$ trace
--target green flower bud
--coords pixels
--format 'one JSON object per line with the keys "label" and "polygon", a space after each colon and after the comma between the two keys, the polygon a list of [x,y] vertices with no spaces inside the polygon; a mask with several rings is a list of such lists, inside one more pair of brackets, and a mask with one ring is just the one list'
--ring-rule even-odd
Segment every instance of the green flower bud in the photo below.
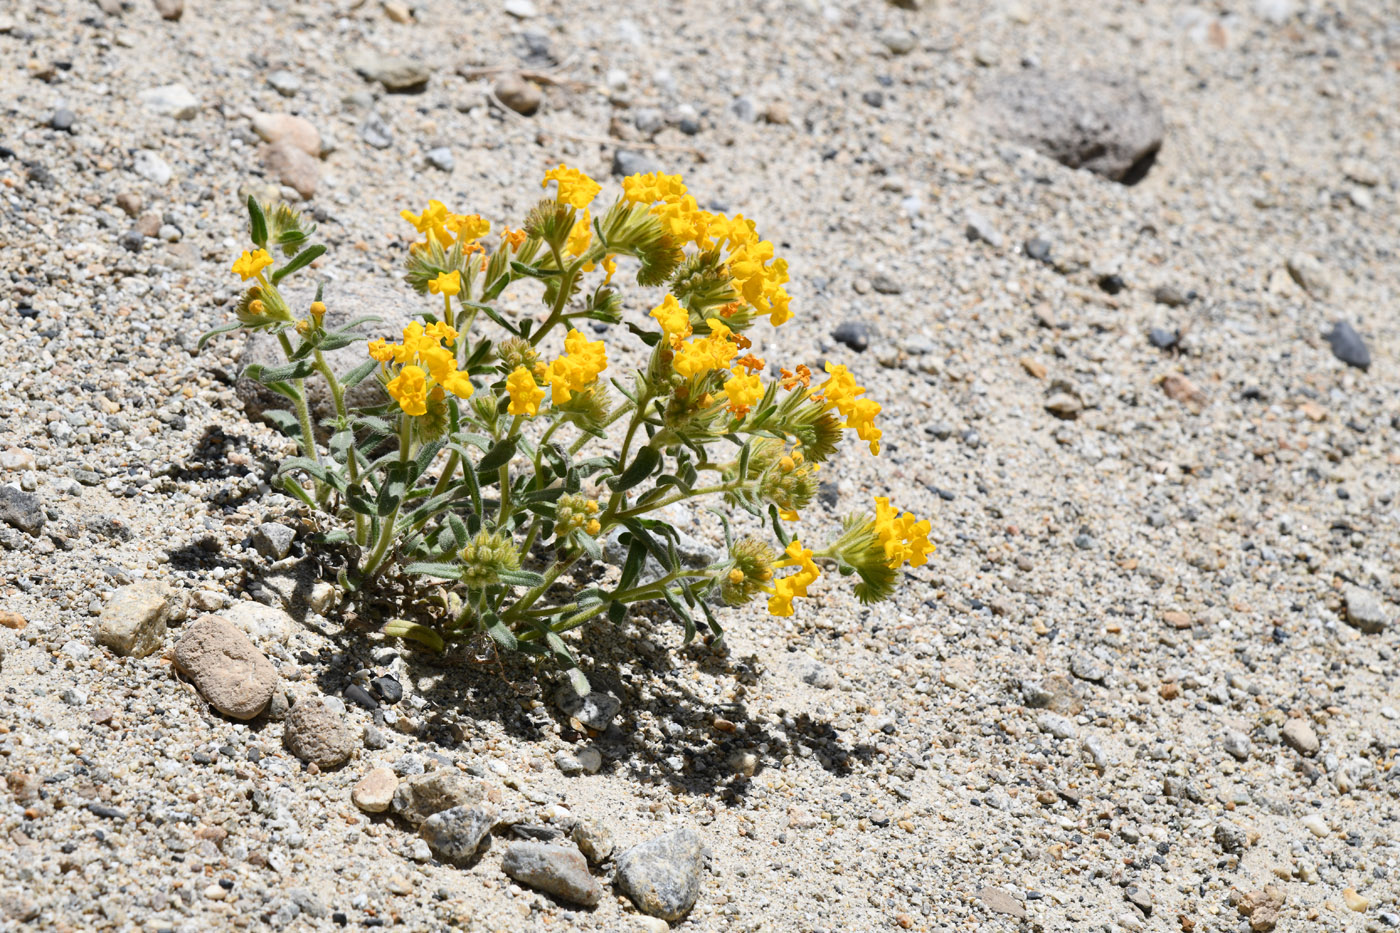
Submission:
{"label": "green flower bud", "polygon": [[461,579],[471,588],[481,588],[498,582],[500,572],[520,570],[520,555],[515,545],[508,535],[497,532],[482,531],[457,555],[463,563]]}
{"label": "green flower bud", "polygon": [[764,541],[755,537],[748,536],[735,541],[730,552],[731,564],[720,578],[720,592],[725,604],[732,606],[743,605],[760,593],[765,586],[771,586],[773,575],[772,563],[776,556],[774,549]]}

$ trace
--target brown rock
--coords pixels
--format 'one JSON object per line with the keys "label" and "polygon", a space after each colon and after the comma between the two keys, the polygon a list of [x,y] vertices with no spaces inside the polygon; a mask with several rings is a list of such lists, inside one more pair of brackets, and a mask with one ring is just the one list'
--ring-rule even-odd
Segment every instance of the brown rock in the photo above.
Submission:
{"label": "brown rock", "polygon": [[1164,377],[1161,384],[1164,392],[1173,400],[1197,409],[1205,403],[1205,395],[1191,381],[1181,374],[1171,373]]}
{"label": "brown rock", "polygon": [[179,605],[174,591],[162,581],[145,581],[122,587],[114,592],[99,614],[97,641],[120,655],[141,658],[152,654],[163,646],[168,621]]}
{"label": "brown rock", "polygon": [[993,912],[1006,914],[1022,920],[1027,916],[1024,905],[1011,894],[1000,888],[989,887],[980,889],[977,894],[978,898]]}
{"label": "brown rock", "polygon": [[539,108],[542,102],[542,95],[538,86],[519,75],[511,73],[504,75],[497,80],[493,89],[497,98],[513,111],[528,116],[534,114]]}
{"label": "brown rock", "polygon": [[275,144],[287,142],[311,156],[320,157],[322,150],[322,141],[319,131],[311,122],[303,118],[283,113],[274,114],[258,112],[251,117],[252,128],[266,143]]}
{"label": "brown rock", "polygon": [[261,147],[261,160],[268,173],[282,184],[290,187],[303,197],[309,199],[314,195],[319,181],[319,166],[316,159],[288,140]]}
{"label": "brown rock", "polygon": [[378,813],[386,811],[392,803],[399,781],[394,771],[386,767],[376,767],[365,774],[352,791],[352,802],[363,811],[371,813]]}
{"label": "brown rock", "polygon": [[161,216],[152,210],[141,215],[133,227],[146,238],[157,238],[161,225]]}
{"label": "brown rock", "polygon": [[168,21],[177,21],[182,17],[184,10],[184,0],[153,0],[153,4],[159,15],[164,19]]}
{"label": "brown rock", "polygon": [[1167,611],[1162,614],[1162,618],[1165,623],[1174,629],[1183,630],[1191,628],[1192,624],[1191,618],[1188,614],[1178,611]]}
{"label": "brown rock", "polygon": [[395,23],[404,24],[409,24],[413,22],[413,12],[407,5],[396,0],[386,0],[382,6],[387,17]]}
{"label": "brown rock", "polygon": [[116,196],[115,201],[118,207],[130,217],[135,217],[139,215],[143,206],[143,201],[140,195],[134,192],[124,192]]}
{"label": "brown rock", "polygon": [[1044,379],[1047,373],[1047,369],[1043,363],[1030,357],[1023,357],[1018,361],[1022,367],[1028,374],[1037,379]]}
{"label": "brown rock", "polygon": [[1277,924],[1279,913],[1285,902],[1285,894],[1279,889],[1271,885],[1243,896],[1237,906],[1238,912],[1249,919],[1250,928],[1258,933],[1265,933],[1274,929]]}
{"label": "brown rock", "polygon": [[27,625],[27,621],[24,616],[16,612],[5,610],[0,610],[0,626],[17,631],[23,630]]}
{"label": "brown rock", "polygon": [[1304,719],[1290,719],[1281,729],[1283,741],[1301,754],[1310,756],[1316,753],[1320,747],[1320,743],[1314,730]]}
{"label": "brown rock", "polygon": [[297,702],[287,714],[284,729],[284,745],[297,757],[324,770],[337,768],[348,760],[356,745],[355,737],[344,721],[342,716],[334,710],[318,695]]}
{"label": "brown rock", "polygon": [[220,617],[206,614],[188,628],[176,646],[174,659],[177,668],[189,676],[201,694],[218,711],[232,718],[243,720],[251,719],[266,709],[279,677],[268,660],[235,625]]}

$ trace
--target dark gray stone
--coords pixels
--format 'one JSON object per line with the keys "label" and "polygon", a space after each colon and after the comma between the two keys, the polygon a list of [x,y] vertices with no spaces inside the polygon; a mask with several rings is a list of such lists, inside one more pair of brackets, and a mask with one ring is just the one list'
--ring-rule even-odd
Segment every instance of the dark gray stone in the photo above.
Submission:
{"label": "dark gray stone", "polygon": [[1347,321],[1338,320],[1325,336],[1335,357],[1348,365],[1367,371],[1371,363],[1370,351],[1365,341]]}
{"label": "dark gray stone", "polygon": [[474,806],[459,806],[438,812],[427,818],[420,827],[419,834],[436,856],[447,861],[458,862],[468,860],[477,853],[482,841],[500,821],[498,808],[492,803],[484,802]]}
{"label": "dark gray stone", "polygon": [[590,873],[584,856],[576,847],[568,845],[554,845],[537,842],[518,842],[508,846],[501,864],[504,872],[517,882],[542,891],[560,899],[587,907],[594,907],[601,901],[604,892],[598,882]]}
{"label": "dark gray stone", "polygon": [[565,684],[558,691],[555,698],[556,704],[567,716],[579,720],[583,725],[598,731],[605,731],[621,709],[621,701],[609,694],[593,691],[586,696],[579,696],[569,684]]}
{"label": "dark gray stone", "polygon": [[1179,341],[1179,335],[1177,331],[1154,326],[1149,330],[1148,337],[1150,343],[1156,348],[1166,350],[1175,347]]}
{"label": "dark gray stone", "polygon": [[627,177],[638,174],[644,174],[660,171],[660,166],[650,157],[644,154],[619,148],[614,154],[612,165],[612,175],[619,177]]}
{"label": "dark gray stone", "polygon": [[52,129],[60,131],[70,131],[76,120],[76,115],[72,110],[65,108],[61,108],[54,112],[50,120],[50,125]]}
{"label": "dark gray stone", "polygon": [[1091,71],[1054,74],[1029,69],[990,80],[981,96],[981,118],[990,131],[1001,137],[1028,146],[1069,167],[1085,169],[1114,180],[1132,182],[1139,177],[1163,143],[1165,127],[1161,105],[1138,84],[1126,76]]}
{"label": "dark gray stone", "polygon": [[31,535],[37,536],[46,521],[46,516],[39,496],[8,485],[0,485],[0,520]]}
{"label": "dark gray stone", "polygon": [[867,324],[861,321],[846,321],[837,326],[832,332],[832,337],[838,342],[857,352],[863,352],[868,348],[870,341],[870,329]]}
{"label": "dark gray stone", "polygon": [[1028,258],[1044,263],[1050,263],[1052,245],[1050,241],[1039,237],[1026,240],[1022,248]]}
{"label": "dark gray stone", "polygon": [[630,898],[640,911],[674,923],[689,914],[699,896],[703,867],[702,843],[695,831],[685,828],[631,847],[618,860],[616,882],[621,891]]}

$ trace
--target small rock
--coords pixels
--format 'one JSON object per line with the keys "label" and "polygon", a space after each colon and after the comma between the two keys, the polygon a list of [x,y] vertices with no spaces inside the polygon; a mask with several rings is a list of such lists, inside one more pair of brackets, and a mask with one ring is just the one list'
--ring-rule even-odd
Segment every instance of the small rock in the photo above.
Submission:
{"label": "small rock", "polygon": [[629,897],[641,912],[673,922],[684,918],[693,907],[699,895],[703,866],[701,839],[689,828],[675,831],[632,847],[618,859],[616,882],[621,891]]}
{"label": "small rock", "polygon": [[970,241],[983,241],[995,248],[999,248],[1003,242],[1003,238],[1001,234],[984,215],[974,210],[967,210],[965,214],[965,234]]}
{"label": "small rock", "polygon": [[1312,297],[1321,300],[1329,298],[1333,291],[1333,282],[1330,274],[1317,257],[1304,253],[1298,253],[1288,259],[1286,265],[1287,271],[1294,281]]}
{"label": "small rock", "polygon": [[287,98],[295,96],[300,90],[303,83],[300,78],[291,72],[284,69],[279,69],[270,73],[266,79],[266,83],[280,95]]}
{"label": "small rock", "polygon": [[1320,749],[1320,742],[1311,726],[1305,720],[1294,718],[1286,722],[1281,731],[1282,737],[1286,744],[1305,756],[1313,755]]}
{"label": "small rock", "polygon": [[1205,395],[1185,376],[1178,373],[1169,373],[1162,379],[1161,386],[1166,395],[1173,400],[1191,407],[1198,407],[1205,403]]}
{"label": "small rock", "polygon": [[1355,586],[1348,586],[1345,591],[1345,607],[1346,621],[1356,629],[1369,634],[1379,634],[1385,630],[1390,620],[1390,615],[1383,606],[1379,597],[1372,592]]}
{"label": "small rock", "polygon": [[493,93],[504,105],[517,113],[528,116],[537,112],[542,102],[542,93],[538,85],[515,73],[508,73],[498,78],[493,87]]}
{"label": "small rock", "polygon": [[38,495],[7,485],[0,485],[0,521],[27,533],[33,536],[37,536],[45,523],[47,517],[42,506],[42,502]]}
{"label": "small rock", "polygon": [[386,16],[393,22],[406,25],[413,22],[413,16],[412,11],[407,5],[396,0],[386,0],[381,4]]}
{"label": "small rock", "polygon": [[917,37],[908,29],[891,28],[881,32],[878,37],[881,44],[894,55],[904,55],[913,51],[917,43]]}
{"label": "small rock", "polygon": [[284,113],[273,114],[258,112],[251,117],[251,124],[255,133],[266,142],[273,145],[287,143],[313,157],[320,157],[322,150],[322,138],[316,127],[307,119]]}
{"label": "small rock", "polygon": [[1026,256],[1036,261],[1048,264],[1052,262],[1051,255],[1052,244],[1048,240],[1036,237],[1025,241],[1023,248]]}
{"label": "small rock", "polygon": [[153,0],[153,5],[160,16],[167,21],[178,21],[182,16],[184,12],[184,0]]}
{"label": "small rock", "polygon": [[344,698],[349,701],[364,709],[372,711],[379,708],[379,704],[369,692],[357,684],[352,684],[343,691]]}
{"label": "small rock", "polygon": [[1246,830],[1234,823],[1228,821],[1217,824],[1214,833],[1215,840],[1225,853],[1236,855],[1242,854],[1249,847],[1249,838]]}
{"label": "small rock", "polygon": [[615,846],[614,836],[610,827],[606,824],[591,818],[586,818],[579,821],[575,826],[572,833],[573,840],[579,849],[590,862],[597,864],[604,862],[611,856]]}
{"label": "small rock", "polygon": [[564,684],[555,695],[555,703],[564,714],[599,732],[606,731],[613,718],[621,711],[621,701],[609,694],[596,691],[590,692],[587,696],[579,697],[570,684]]}
{"label": "small rock", "polygon": [[1071,673],[1077,678],[1091,682],[1100,683],[1108,676],[1109,668],[1091,655],[1081,652],[1072,657],[1070,665]]}
{"label": "small rock", "polygon": [[1339,319],[1325,336],[1334,356],[1346,364],[1367,371],[1371,363],[1370,351],[1365,341],[1348,322]]}
{"label": "small rock", "polygon": [[434,814],[426,819],[419,828],[420,836],[438,857],[448,861],[459,862],[470,859],[477,851],[483,839],[499,823],[499,810],[493,803],[484,802],[474,806],[457,806]]}
{"label": "small rock", "polygon": [[451,149],[447,147],[435,147],[424,154],[425,159],[430,166],[447,173],[451,173],[456,165]]}
{"label": "small rock", "polygon": [[1180,337],[1177,331],[1154,326],[1149,330],[1148,337],[1150,343],[1158,349],[1167,350],[1173,348],[1179,343]]}
{"label": "small rock", "polygon": [[660,166],[650,157],[638,152],[623,149],[619,149],[614,154],[611,170],[612,174],[617,177],[626,177],[660,171]]}
{"label": "small rock", "polygon": [[531,19],[538,16],[538,9],[533,0],[506,0],[504,7],[506,13],[518,19]]}
{"label": "small rock", "polygon": [[398,778],[392,769],[385,767],[376,767],[368,772],[356,785],[352,791],[352,800],[356,807],[368,813],[380,813],[389,809],[399,782]]}
{"label": "small rock", "polygon": [[833,339],[857,352],[863,352],[869,347],[870,339],[870,329],[867,324],[862,321],[845,321],[837,326],[832,332]]}
{"label": "small rock", "polygon": [[870,285],[877,293],[887,295],[898,295],[903,293],[904,287],[899,281],[888,275],[881,273],[875,275],[871,280]]}
{"label": "small rock", "polygon": [[1251,753],[1252,743],[1248,736],[1241,732],[1235,730],[1227,731],[1222,744],[1226,752],[1238,760],[1242,761],[1248,759]]}
{"label": "small rock", "polygon": [[0,626],[15,631],[23,631],[27,626],[27,621],[25,617],[17,612],[6,610],[0,610]]}
{"label": "small rock", "polygon": [[319,180],[319,166],[316,159],[288,140],[262,147],[260,153],[262,163],[268,174],[281,184],[293,189],[303,198],[308,199],[314,196]]}
{"label": "small rock", "polygon": [[163,646],[169,620],[177,606],[174,592],[165,583],[158,581],[144,581],[125,586],[115,591],[100,612],[97,635],[98,643],[110,648],[119,655],[141,658],[160,650]]}
{"label": "small rock", "polygon": [[432,69],[424,63],[410,56],[385,54],[370,50],[365,50],[351,57],[351,66],[366,79],[379,82],[391,93],[415,92],[424,89],[432,74]]}
{"label": "small rock", "polygon": [[115,201],[116,205],[125,213],[130,217],[136,217],[141,213],[143,205],[143,201],[140,195],[134,192],[122,192],[116,196]]}
{"label": "small rock", "polygon": [[535,842],[516,842],[507,848],[502,861],[502,870],[517,882],[537,889],[566,901],[588,907],[596,906],[603,898],[603,891],[597,880],[589,873],[587,861],[578,849],[567,845],[551,845]]}
{"label": "small rock", "polygon": [[139,149],[133,155],[132,169],[137,175],[159,186],[167,184],[173,176],[173,171],[169,164],[153,151],[148,149]]}
{"label": "small rock", "polygon": [[393,137],[391,129],[385,120],[376,111],[370,111],[361,124],[358,131],[360,138],[369,145],[377,149],[386,149],[393,145]]}
{"label": "small rock", "polygon": [[1330,830],[1326,822],[1320,814],[1313,813],[1306,816],[1300,820],[1300,824],[1313,835],[1318,838],[1324,838],[1329,834]]}
{"label": "small rock", "polygon": [[1273,886],[1267,886],[1263,889],[1246,894],[1238,901],[1237,908],[1240,915],[1248,918],[1250,929],[1258,933],[1265,933],[1274,929],[1277,924],[1280,912],[1285,902],[1285,895],[1281,890]]}
{"label": "small rock", "polygon": [[830,667],[812,658],[808,658],[795,665],[803,683],[822,689],[833,689],[837,684],[837,677]]}
{"label": "small rock", "polygon": [[370,683],[371,689],[386,703],[391,705],[399,702],[403,696],[403,687],[395,677],[385,675],[372,679]]}
{"label": "small rock", "polygon": [[76,115],[72,110],[65,108],[60,108],[51,115],[49,122],[51,128],[58,131],[65,132],[70,131],[76,120]]}
{"label": "small rock", "polygon": [[221,617],[234,625],[251,639],[258,643],[285,644],[298,628],[296,621],[287,613],[279,608],[248,600],[240,600],[225,610]]}
{"label": "small rock", "polygon": [[394,812],[413,825],[419,825],[436,813],[452,809],[463,809],[485,801],[497,802],[499,795],[486,782],[468,776],[455,769],[442,768],[427,773],[411,776],[398,785],[392,804]]}
{"label": "small rock", "polygon": [[1027,915],[1024,905],[1016,898],[1004,889],[992,887],[979,889],[976,896],[993,912],[1009,915],[1018,919],[1024,919]]}
{"label": "small rock", "polygon": [[1078,732],[1072,720],[1062,715],[1045,711],[1037,717],[1037,724],[1041,730],[1052,735],[1058,739],[1065,740],[1074,738]]}
{"label": "small rock", "polygon": [[1347,908],[1355,912],[1361,913],[1366,911],[1370,905],[1370,900],[1356,891],[1349,887],[1343,890],[1342,896]]}
{"label": "small rock", "polygon": [[1152,297],[1156,303],[1169,307],[1183,307],[1189,305],[1196,296],[1195,292],[1184,291],[1174,286],[1166,285],[1155,288]]}
{"label": "small rock", "polygon": [[252,543],[259,554],[272,561],[281,560],[287,556],[295,537],[295,530],[283,524],[269,522],[260,524],[255,530],[252,536]]}
{"label": "small rock", "polygon": [[343,715],[335,711],[321,696],[313,696],[295,702],[285,719],[283,742],[289,751],[304,762],[313,763],[324,770],[339,767],[347,761],[357,745],[354,734],[344,721]]}
{"label": "small rock", "polygon": [[1057,418],[1064,420],[1074,420],[1078,418],[1084,407],[1082,400],[1076,395],[1068,392],[1061,391],[1052,393],[1047,399],[1044,406],[1047,411]]}
{"label": "small rock", "polygon": [[176,667],[188,676],[202,695],[216,710],[232,718],[243,720],[253,719],[268,706],[278,679],[277,673],[268,660],[232,622],[218,616],[205,615],[185,630],[175,648],[174,659]]}
{"label": "small rock", "polygon": [[198,115],[200,108],[199,100],[182,84],[173,84],[146,89],[139,92],[137,97],[146,108],[160,115],[172,117],[177,120],[191,120]]}

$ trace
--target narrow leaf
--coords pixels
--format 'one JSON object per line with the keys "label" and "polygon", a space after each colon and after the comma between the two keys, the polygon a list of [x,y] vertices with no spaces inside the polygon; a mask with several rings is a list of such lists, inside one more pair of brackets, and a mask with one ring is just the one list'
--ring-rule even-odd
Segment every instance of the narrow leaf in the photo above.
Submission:
{"label": "narrow leaf", "polygon": [[275,285],[287,276],[309,265],[326,252],[326,246],[317,243],[300,251],[285,265],[271,274],[271,282]]}
{"label": "narrow leaf", "polygon": [[385,625],[382,631],[386,636],[404,638],[413,640],[438,653],[442,652],[445,646],[442,636],[432,629],[419,624],[400,619],[394,619]]}

